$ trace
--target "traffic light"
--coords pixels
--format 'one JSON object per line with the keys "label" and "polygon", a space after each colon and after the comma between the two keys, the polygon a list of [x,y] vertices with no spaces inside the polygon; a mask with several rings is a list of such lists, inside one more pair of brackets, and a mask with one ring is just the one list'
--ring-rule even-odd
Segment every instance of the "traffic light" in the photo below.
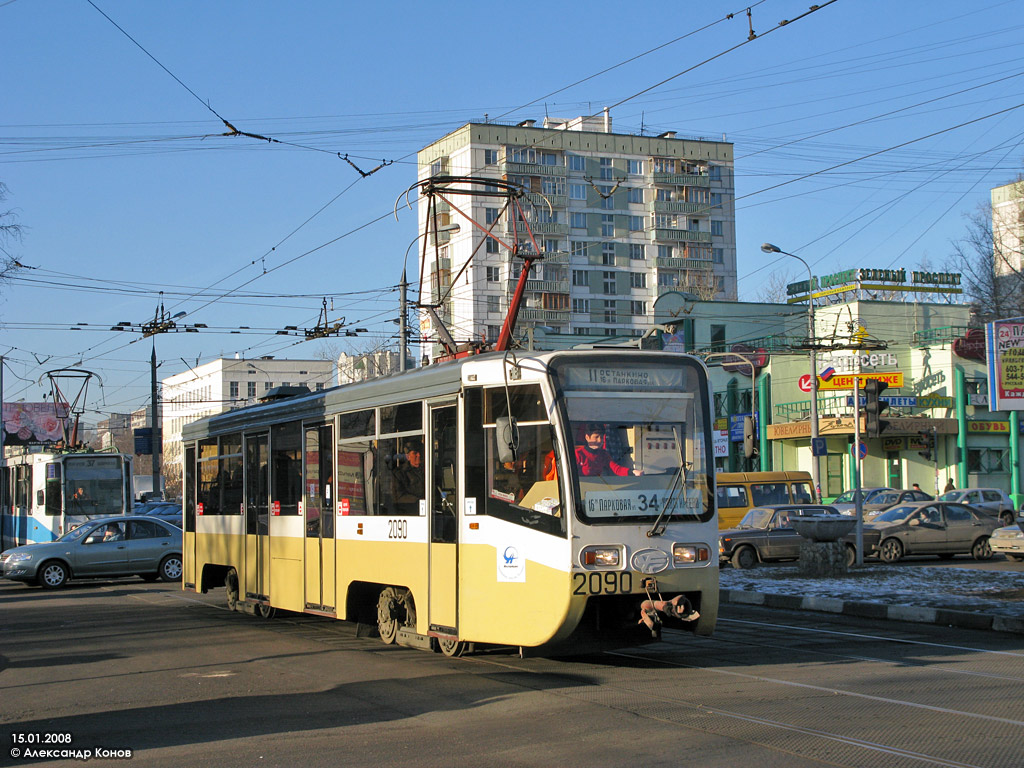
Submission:
{"label": "traffic light", "polygon": [[919,455],[923,457],[927,462],[931,462],[933,459],[935,448],[935,435],[931,430],[919,431],[919,433],[925,450],[919,451]]}
{"label": "traffic light", "polygon": [[870,379],[865,382],[864,387],[866,399],[865,409],[866,413],[866,432],[869,437],[877,437],[888,428],[889,422],[880,418],[884,411],[888,409],[889,404],[879,399],[880,394],[888,387],[887,383],[874,379]]}

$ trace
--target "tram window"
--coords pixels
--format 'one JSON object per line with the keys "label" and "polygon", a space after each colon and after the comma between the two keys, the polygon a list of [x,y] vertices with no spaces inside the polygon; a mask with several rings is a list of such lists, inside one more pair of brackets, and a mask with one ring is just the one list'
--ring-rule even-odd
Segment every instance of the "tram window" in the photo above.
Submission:
{"label": "tram window", "polygon": [[292,422],[273,427],[271,438],[272,496],[276,513],[283,516],[290,515],[297,515],[302,492],[301,422]]}
{"label": "tram window", "polygon": [[184,516],[184,530],[191,532],[195,530],[195,511],[196,483],[195,462],[196,450],[194,445],[190,445],[185,448],[184,455],[183,504]]}
{"label": "tram window", "polygon": [[[243,493],[243,459],[241,455],[234,455],[219,459],[219,468],[221,479],[222,500],[220,505],[221,513],[227,515],[237,515],[242,513]],[[239,443],[238,449],[242,448]]]}
{"label": "tram window", "polygon": [[199,460],[214,458],[219,454],[217,438],[207,438],[199,442]]}
{"label": "tram window", "polygon": [[30,506],[32,467],[29,465],[16,465],[15,470],[14,505],[24,508]]}
{"label": "tram window", "polygon": [[381,434],[387,434],[417,431],[422,431],[423,427],[422,412],[422,402],[416,402],[381,408],[381,425],[380,430]]}
{"label": "tram window", "polygon": [[374,456],[369,443],[350,443],[338,448],[337,460],[338,470],[338,500],[342,515],[361,515],[374,514],[373,484],[366,482],[374,476]]}
{"label": "tram window", "polygon": [[[520,391],[513,401],[512,414],[518,422],[518,439],[517,456],[515,462],[500,462],[497,450],[497,430],[493,424],[485,425],[484,395],[480,389],[468,389],[466,393],[465,476],[466,496],[476,500],[476,514],[484,514],[555,535],[565,535],[565,522],[561,512],[561,501],[553,427],[549,424],[522,424],[532,414],[536,414],[538,390],[531,393]],[[501,415],[496,408],[489,408],[487,413]],[[495,392],[488,392],[486,399],[490,400]],[[523,410],[517,411],[517,404],[522,404]],[[495,390],[501,393],[504,404],[504,390]]]}
{"label": "tram window", "polygon": [[221,480],[218,460],[215,458],[198,461],[198,478],[197,501],[204,516],[217,515],[221,514]]}
{"label": "tram window", "polygon": [[511,401],[512,415],[519,421],[548,421],[543,399],[539,385],[535,384],[505,388],[495,388],[487,390],[487,394],[484,418],[485,423],[494,423],[497,417],[508,416],[508,406]]}
{"label": "tram window", "polygon": [[375,428],[374,413],[373,409],[339,415],[339,439],[362,437],[373,437]]}
{"label": "tram window", "polygon": [[425,498],[424,453],[422,437],[417,436],[409,438],[391,438],[378,441],[376,447],[376,471],[378,498],[377,513],[381,515],[419,515],[420,500]]}
{"label": "tram window", "polygon": [[56,462],[46,464],[45,501],[45,515],[55,516],[61,514],[61,488],[62,478],[61,465]]}
{"label": "tram window", "polygon": [[219,455],[223,456],[230,454],[240,454],[242,450],[241,443],[241,435],[236,433],[220,437],[220,442]]}

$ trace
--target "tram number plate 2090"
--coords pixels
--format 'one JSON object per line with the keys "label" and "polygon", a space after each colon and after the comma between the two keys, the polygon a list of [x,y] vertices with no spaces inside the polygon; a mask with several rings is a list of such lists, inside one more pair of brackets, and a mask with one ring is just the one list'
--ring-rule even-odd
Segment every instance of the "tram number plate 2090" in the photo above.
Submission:
{"label": "tram number plate 2090", "polygon": [[633,573],[628,571],[621,572],[599,572],[573,573],[573,595],[626,594],[631,593],[633,588]]}

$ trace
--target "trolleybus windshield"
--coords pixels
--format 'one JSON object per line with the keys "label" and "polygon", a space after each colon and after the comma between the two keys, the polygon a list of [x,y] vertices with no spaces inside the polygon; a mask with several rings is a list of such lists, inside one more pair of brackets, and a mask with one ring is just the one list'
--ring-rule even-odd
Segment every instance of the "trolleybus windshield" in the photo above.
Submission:
{"label": "trolleybus windshield", "polygon": [[578,506],[581,516],[592,522],[663,520],[705,520],[711,515],[705,413],[706,391],[697,365],[624,364],[566,365],[560,370],[571,450],[570,461],[579,491]]}

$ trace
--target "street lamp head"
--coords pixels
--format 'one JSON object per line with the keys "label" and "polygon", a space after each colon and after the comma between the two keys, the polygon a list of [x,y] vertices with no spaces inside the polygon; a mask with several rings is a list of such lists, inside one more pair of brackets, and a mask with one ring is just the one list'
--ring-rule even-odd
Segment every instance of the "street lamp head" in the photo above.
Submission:
{"label": "street lamp head", "polygon": [[761,246],[761,251],[767,253],[782,253],[781,249],[775,245],[770,243],[763,243]]}

